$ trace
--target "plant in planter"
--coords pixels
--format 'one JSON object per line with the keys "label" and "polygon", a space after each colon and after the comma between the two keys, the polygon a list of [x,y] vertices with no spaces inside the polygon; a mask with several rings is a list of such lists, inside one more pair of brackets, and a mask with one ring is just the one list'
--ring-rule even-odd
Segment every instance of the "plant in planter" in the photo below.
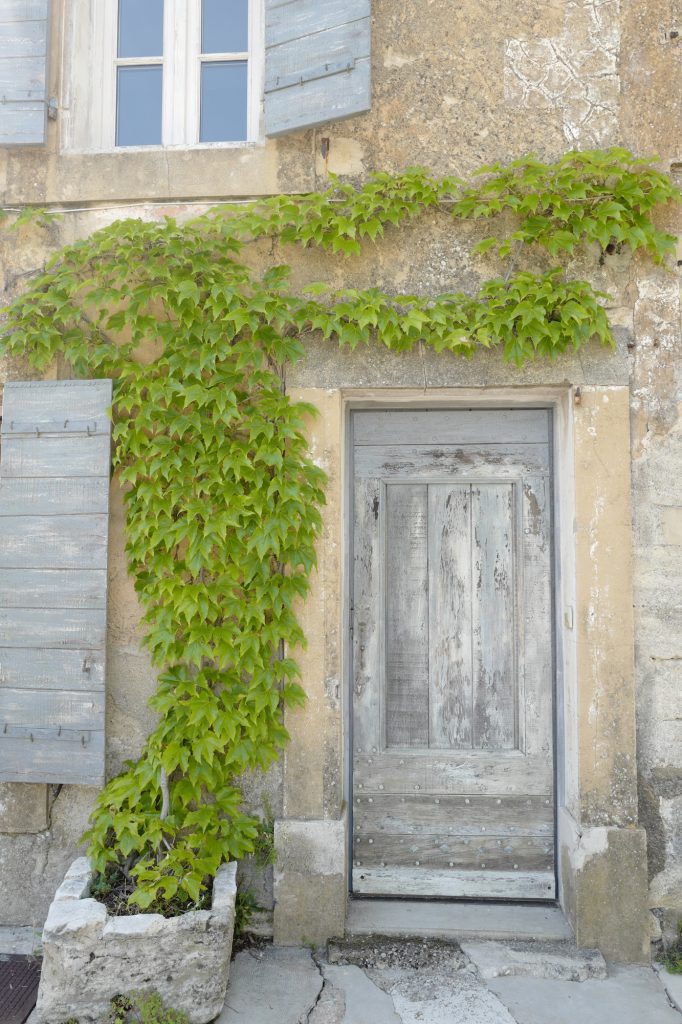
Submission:
{"label": "plant in planter", "polygon": [[80,1024],[105,1019],[112,997],[131,989],[152,990],[177,1011],[185,1013],[189,1024],[204,1024],[219,1015],[224,1002],[229,972],[236,899],[236,863],[226,864],[217,870],[208,907],[169,917],[152,913],[112,916],[103,903],[89,896],[93,872],[85,857],[73,863],[53,901],[44,930],[42,971],[36,1012],[38,1020],[53,1024],[74,1015]]}
{"label": "plant in planter", "polygon": [[[152,706],[160,717],[138,760],[107,784],[98,799],[86,839],[96,887],[105,888],[118,875],[129,887],[125,901],[137,911],[190,908],[203,899],[226,862],[254,851],[258,822],[243,812],[236,778],[255,767],[267,768],[287,740],[281,711],[304,700],[291,650],[304,642],[295,607],[307,594],[321,522],[325,475],[306,449],[305,420],[315,410],[286,396],[285,367],[305,354],[299,335],[309,331],[348,348],[373,338],[397,353],[423,344],[468,357],[479,347],[500,349],[504,358],[517,364],[579,348],[593,339],[614,344],[601,296],[588,282],[571,280],[557,262],[589,244],[602,259],[617,247],[641,248],[661,261],[673,249],[672,237],[657,230],[650,216],[658,205],[680,197],[668,178],[623,150],[567,154],[552,165],[529,158],[485,169],[471,184],[413,169],[400,175],[377,174],[359,189],[335,181],[327,191],[306,196],[277,196],[238,209],[222,208],[185,223],[120,221],[61,251],[8,310],[8,330],[0,347],[5,354],[26,356],[42,371],[58,356],[66,358],[77,376],[113,377],[114,461],[127,502],[127,555],[144,611],[145,642],[160,673]],[[283,264],[259,273],[249,265],[249,246],[262,239],[283,246],[297,244],[349,255],[427,209],[457,219],[505,217],[506,236],[480,238],[481,265],[509,260],[506,272],[484,283],[476,294],[390,295],[374,287],[329,294],[324,285],[295,294]],[[518,261],[531,249],[544,271],[517,270]],[[143,915],[122,919],[130,933],[145,926]],[[107,912],[103,904],[83,899],[99,922]],[[180,930],[183,916],[167,922]]]}

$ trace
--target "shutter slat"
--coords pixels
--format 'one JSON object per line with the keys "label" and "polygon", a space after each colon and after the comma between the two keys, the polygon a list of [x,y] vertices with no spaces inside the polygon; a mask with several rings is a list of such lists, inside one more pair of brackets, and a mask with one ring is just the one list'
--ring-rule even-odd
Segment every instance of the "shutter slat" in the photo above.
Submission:
{"label": "shutter slat", "polygon": [[7,647],[0,649],[0,688],[4,686],[19,688],[41,688],[45,690],[78,690],[103,689],[105,684],[105,666],[104,651],[80,650],[60,650],[52,648],[21,648]]}
{"label": "shutter slat", "polygon": [[268,3],[267,24],[267,46],[274,46],[321,32],[348,23],[365,19],[369,16],[369,5],[366,0],[327,0],[322,4],[317,0],[292,0],[283,4],[275,2]]}
{"label": "shutter slat", "polygon": [[13,103],[26,102],[31,106],[42,109],[45,89],[44,78],[44,58],[40,57],[21,58],[11,57],[0,57],[0,96],[4,101]]}
{"label": "shutter slat", "polygon": [[105,435],[64,437],[55,435],[29,436],[5,436],[3,444],[6,453],[3,457],[6,478],[17,476],[24,477],[52,477],[56,476],[77,477],[101,475],[102,457],[109,452],[109,438]]}
{"label": "shutter slat", "polygon": [[13,608],[7,609],[0,608],[0,645],[11,645],[15,647],[34,647],[38,636],[43,647],[53,647],[59,649],[103,648],[105,643],[106,617],[106,609]]}
{"label": "shutter slat", "polygon": [[266,0],[266,44],[265,107],[266,135],[273,136],[356,115],[371,109],[371,72],[370,61],[371,39],[371,0],[329,0],[321,5],[315,0],[292,0],[288,3]]}
{"label": "shutter slat", "polygon": [[91,731],[96,725],[101,731],[104,727],[105,699],[103,691],[51,691],[20,689],[12,689],[3,687],[0,691],[0,717],[8,728],[12,726],[47,731]]}
{"label": "shutter slat", "polygon": [[47,16],[48,5],[46,0],[0,0],[0,21],[5,22],[19,22],[39,20],[44,20]]}
{"label": "shutter slat", "polygon": [[52,514],[58,511],[62,514],[107,513],[109,498],[109,477],[101,477],[49,478],[42,477],[32,478],[19,477],[7,479],[0,478],[0,506],[3,515],[11,516]]}
{"label": "shutter slat", "polygon": [[57,729],[34,734],[34,739],[24,735],[12,736],[9,729],[7,734],[0,742],[0,779],[10,782],[44,782],[54,784],[94,784],[101,785],[103,781],[104,731],[63,733],[57,736]]}
{"label": "shutter slat", "polygon": [[7,383],[4,388],[0,460],[0,779],[5,781],[54,782],[101,785],[104,775],[104,703],[110,428],[111,381],[78,382]]}
{"label": "shutter slat", "polygon": [[58,607],[63,609],[94,608],[104,607],[104,596],[106,592],[106,571],[88,568],[80,571],[45,569],[0,569],[0,608],[41,608]]}
{"label": "shutter slat", "polygon": [[49,0],[0,0],[0,145],[41,144],[45,142],[47,106],[46,97],[49,24]]}
{"label": "shutter slat", "polygon": [[22,568],[70,569],[105,568],[107,563],[107,547],[108,519],[106,515],[12,516],[2,516],[3,509],[0,505],[0,568]]}
{"label": "shutter slat", "polygon": [[[297,40],[296,47],[284,46],[273,52],[273,59],[267,61],[265,90],[271,92],[293,85],[299,85],[301,80],[308,81],[331,76],[348,71],[348,64],[355,68],[358,58],[349,59],[349,53],[359,53],[365,31],[364,22],[357,22],[332,28],[324,32]],[[323,63],[315,64],[319,57],[322,46],[326,55]]]}

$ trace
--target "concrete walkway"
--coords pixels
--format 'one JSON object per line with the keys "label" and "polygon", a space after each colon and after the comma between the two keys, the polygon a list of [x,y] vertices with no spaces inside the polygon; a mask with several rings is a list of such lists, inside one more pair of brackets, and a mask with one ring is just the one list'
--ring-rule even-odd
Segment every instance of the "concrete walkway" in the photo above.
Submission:
{"label": "concrete walkway", "polygon": [[240,953],[233,962],[226,1003],[217,1024],[682,1024],[682,1014],[676,1009],[658,972],[650,967],[608,965],[597,951],[578,951],[568,943],[491,942],[479,941],[457,944],[433,940],[402,940],[367,937],[333,945],[326,952],[269,946]]}

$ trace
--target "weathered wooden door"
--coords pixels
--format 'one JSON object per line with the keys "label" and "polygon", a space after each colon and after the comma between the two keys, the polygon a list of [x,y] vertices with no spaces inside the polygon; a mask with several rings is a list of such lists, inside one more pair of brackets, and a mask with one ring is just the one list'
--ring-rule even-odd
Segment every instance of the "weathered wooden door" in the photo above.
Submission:
{"label": "weathered wooden door", "polygon": [[552,899],[555,895],[554,838],[550,412],[545,409],[511,410],[359,411],[352,414],[353,488],[352,658],[353,890],[360,894],[526,899]]}

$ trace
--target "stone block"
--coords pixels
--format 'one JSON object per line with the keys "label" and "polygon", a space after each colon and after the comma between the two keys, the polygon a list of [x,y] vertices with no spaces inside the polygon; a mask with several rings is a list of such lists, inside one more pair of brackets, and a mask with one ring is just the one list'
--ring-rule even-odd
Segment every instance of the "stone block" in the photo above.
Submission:
{"label": "stone block", "polygon": [[346,820],[345,815],[340,820],[278,821],[275,825],[276,862],[274,872],[274,943],[280,945],[293,945],[311,943],[318,945],[344,933],[347,898],[346,863]]}
{"label": "stone block", "polygon": [[157,913],[110,918],[105,906],[87,896],[91,875],[87,860],[81,857],[71,866],[52,903],[43,933],[43,963],[36,1013],[37,1024],[51,1024],[74,1017],[84,1024],[103,1019],[114,996],[135,990],[158,991],[167,1006],[186,1012],[191,1024],[208,1024],[222,1009],[229,975],[236,893],[236,863],[221,866],[214,882],[211,910],[193,911],[168,920]]}
{"label": "stone block", "polygon": [[650,959],[650,934],[648,908],[648,887],[646,863],[646,832],[640,828],[584,828],[574,845],[564,845],[561,851],[561,869],[566,908],[575,932],[578,947],[599,949],[608,961],[629,963],[648,963]]}
{"label": "stone block", "polygon": [[12,783],[2,782],[0,786],[0,833],[17,834],[33,834],[41,832],[48,828],[47,786],[39,783]]}

